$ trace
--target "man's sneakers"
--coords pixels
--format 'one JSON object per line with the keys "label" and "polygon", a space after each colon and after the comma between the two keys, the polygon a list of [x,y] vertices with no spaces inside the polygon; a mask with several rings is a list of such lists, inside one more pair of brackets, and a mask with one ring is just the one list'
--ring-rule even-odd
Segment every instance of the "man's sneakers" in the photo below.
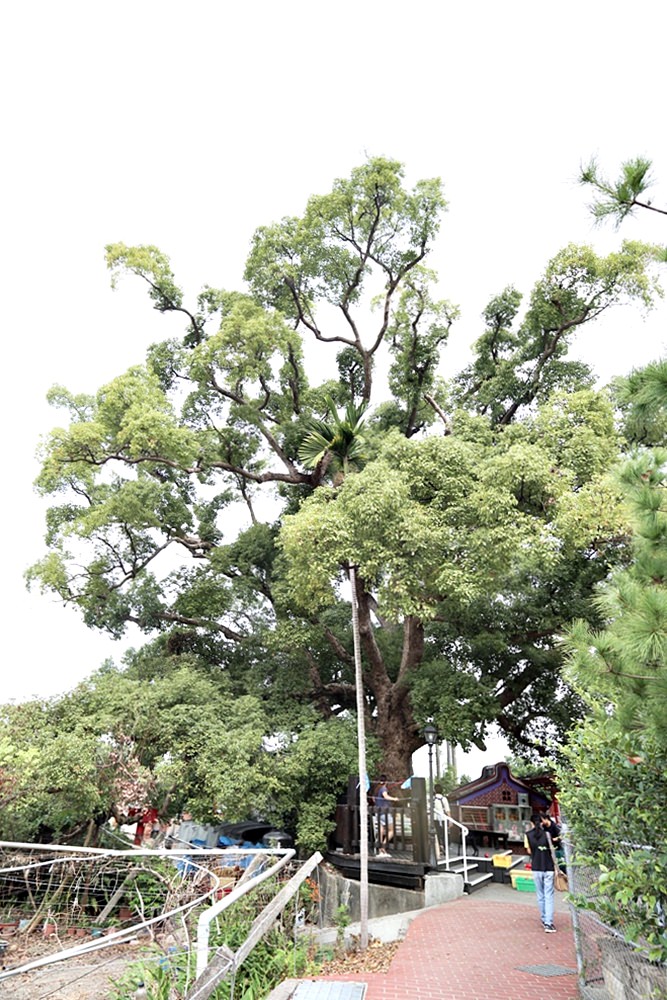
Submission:
{"label": "man's sneakers", "polygon": [[545,933],[556,933],[556,929],[554,925],[552,924],[544,924],[544,929]]}

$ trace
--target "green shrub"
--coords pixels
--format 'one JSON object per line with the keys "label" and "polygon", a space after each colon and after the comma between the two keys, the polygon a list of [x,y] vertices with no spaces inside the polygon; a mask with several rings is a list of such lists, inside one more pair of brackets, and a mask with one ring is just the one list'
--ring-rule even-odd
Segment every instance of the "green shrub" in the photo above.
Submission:
{"label": "green shrub", "polygon": [[[295,913],[295,905],[293,900],[284,911],[282,918],[255,948],[236,972],[235,977],[221,984],[212,996],[217,1000],[259,1000],[268,995],[283,979],[299,976],[311,967],[312,961],[307,940],[295,940],[293,932]],[[110,1000],[133,1000],[138,985],[143,982],[149,1000],[181,1000],[195,979],[195,957],[184,953],[165,955],[162,949],[154,945],[146,949],[139,960],[133,963],[115,984]],[[246,939],[257,913],[257,905],[251,894],[242,898],[220,916],[212,926],[209,944],[211,954],[224,943],[232,952],[237,950]]]}
{"label": "green shrub", "polygon": [[625,940],[637,947],[652,961],[667,962],[667,839],[664,810],[667,799],[667,750],[647,734],[630,734],[622,732],[613,719],[601,716],[587,720],[574,730],[563,752],[564,759],[559,769],[561,800],[576,850],[577,863],[589,867],[595,876],[589,892],[575,896],[575,904],[594,911],[604,923],[619,930]]}

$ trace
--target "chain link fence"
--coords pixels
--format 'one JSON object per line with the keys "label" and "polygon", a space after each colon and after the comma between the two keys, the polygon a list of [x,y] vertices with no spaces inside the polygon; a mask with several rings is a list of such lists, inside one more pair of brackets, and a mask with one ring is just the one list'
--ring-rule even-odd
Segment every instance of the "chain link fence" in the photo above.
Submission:
{"label": "chain link fence", "polygon": [[[654,922],[665,931],[665,899],[644,901],[636,899],[625,903],[610,896],[605,896],[599,883],[600,869],[586,866],[577,856],[576,846],[565,831],[564,837],[565,855],[570,893],[573,898],[572,914],[581,1000],[667,1000],[667,965],[649,960],[650,944],[635,933],[638,908],[653,908]],[[618,857],[637,860],[637,851],[649,855],[655,848],[620,843],[615,846]],[[605,911],[611,915],[607,920],[602,917]]]}

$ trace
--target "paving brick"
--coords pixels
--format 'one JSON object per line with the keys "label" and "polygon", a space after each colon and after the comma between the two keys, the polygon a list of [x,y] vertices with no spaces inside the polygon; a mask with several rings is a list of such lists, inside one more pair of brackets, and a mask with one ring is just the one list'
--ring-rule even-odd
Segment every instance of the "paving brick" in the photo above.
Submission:
{"label": "paving brick", "polygon": [[[558,934],[545,936],[536,907],[516,903],[484,900],[481,894],[426,910],[412,921],[387,973],[328,977],[333,980],[367,983],[364,1000],[534,1000],[537,991],[549,996],[549,1000],[575,1000],[578,996],[574,942],[569,913],[558,912],[556,919]],[[570,969],[573,973],[561,975],[539,975],[521,968],[526,966]]]}

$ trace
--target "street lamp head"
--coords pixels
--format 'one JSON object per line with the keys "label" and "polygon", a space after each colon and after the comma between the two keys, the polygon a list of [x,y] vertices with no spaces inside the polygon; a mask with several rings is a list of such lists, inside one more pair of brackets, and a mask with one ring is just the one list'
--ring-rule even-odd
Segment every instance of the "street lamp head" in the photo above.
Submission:
{"label": "street lamp head", "polygon": [[434,746],[438,741],[438,732],[435,726],[431,723],[430,723],[424,727],[422,733],[426,742],[430,746]]}

